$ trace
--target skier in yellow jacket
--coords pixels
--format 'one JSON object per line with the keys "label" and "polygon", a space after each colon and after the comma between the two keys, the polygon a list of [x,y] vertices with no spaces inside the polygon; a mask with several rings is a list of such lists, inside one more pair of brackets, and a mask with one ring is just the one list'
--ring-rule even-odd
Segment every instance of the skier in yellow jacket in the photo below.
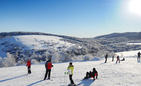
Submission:
{"label": "skier in yellow jacket", "polygon": [[69,76],[69,77],[71,84],[71,85],[75,85],[73,79],[72,78],[74,67],[72,64],[72,62],[70,62],[68,68],[67,68]]}

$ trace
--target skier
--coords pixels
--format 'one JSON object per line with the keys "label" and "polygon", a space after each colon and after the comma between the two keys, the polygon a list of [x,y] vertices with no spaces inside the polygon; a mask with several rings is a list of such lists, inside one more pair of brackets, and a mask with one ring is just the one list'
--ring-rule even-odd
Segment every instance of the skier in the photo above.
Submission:
{"label": "skier", "polygon": [[139,51],[138,54],[137,61],[140,62],[140,57],[141,53]]}
{"label": "skier", "polygon": [[116,65],[118,61],[120,64],[120,59],[118,54],[116,62]]}
{"label": "skier", "polygon": [[51,72],[51,68],[53,67],[51,60],[51,57],[48,61],[46,61],[45,65],[46,71],[45,75],[44,80],[46,80],[47,75],[49,80],[50,78]]}
{"label": "skier", "polygon": [[106,54],[105,57],[105,64],[107,62],[108,54]]}
{"label": "skier", "polygon": [[26,65],[27,66],[28,74],[31,74],[31,60],[29,58]]}
{"label": "skier", "polygon": [[70,62],[68,67],[67,68],[69,76],[70,82],[71,83],[67,86],[76,86],[74,83],[73,79],[72,79],[74,67],[72,64],[72,62]]}
{"label": "skier", "polygon": [[94,68],[93,67],[92,76],[94,80],[98,78],[98,73],[96,69]]}

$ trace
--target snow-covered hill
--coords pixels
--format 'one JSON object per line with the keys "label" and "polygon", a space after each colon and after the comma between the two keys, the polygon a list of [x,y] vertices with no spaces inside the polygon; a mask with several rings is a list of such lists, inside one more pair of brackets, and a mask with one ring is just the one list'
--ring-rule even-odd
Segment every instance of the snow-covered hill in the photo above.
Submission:
{"label": "snow-covered hill", "polygon": [[25,35],[23,36],[17,36],[7,37],[0,40],[0,44],[4,46],[0,46],[0,53],[1,53],[0,55],[2,56],[6,56],[6,53],[4,52],[9,51],[10,53],[10,47],[14,47],[21,48],[24,50],[40,50],[47,49],[51,49],[51,48],[56,50],[60,48],[64,48],[63,47],[66,49],[69,48],[73,46],[74,46],[76,45],[68,42],[66,42],[60,39],[64,39],[60,37],[51,36],[39,35]]}
{"label": "snow-covered hill", "polygon": [[[45,61],[48,56],[51,55],[54,57],[52,58],[54,62],[64,61],[66,60],[67,62],[68,55],[67,57],[67,52],[71,51],[74,49],[78,50],[81,49],[81,46],[65,41],[62,37],[53,36],[39,35],[23,35],[21,36],[13,36],[2,38],[0,41],[0,57],[7,57],[7,54],[11,54],[15,58],[16,62],[21,61],[25,61],[29,58],[33,59],[37,61]],[[72,52],[72,53],[70,55],[74,53]],[[66,55],[66,59],[65,57]]]}
{"label": "snow-covered hill", "polygon": [[[89,42],[85,40],[83,41],[76,38],[64,36],[46,35],[39,35],[33,34],[35,35],[29,34],[31,35],[24,35],[8,36],[4,36],[1,38],[0,39],[0,58],[0,67],[5,66],[13,66],[11,65],[12,64],[8,65],[9,61],[6,61],[13,59],[13,65],[17,65],[24,64],[28,58],[32,59],[33,64],[34,63],[43,62],[50,56],[52,56],[52,61],[55,62],[65,62],[75,60],[90,60],[99,55],[102,55],[101,52],[104,54],[104,49],[107,49],[105,48],[104,48],[96,42],[92,41]],[[8,57],[8,55],[10,59],[7,59],[3,57],[7,57]],[[12,63],[11,61],[10,63]]]}
{"label": "snow-covered hill", "polygon": [[[119,64],[115,64],[115,62],[111,62],[111,58],[109,58],[108,61],[109,62],[105,64],[103,59],[102,59],[99,61],[95,61],[77,62],[73,62],[74,68],[74,73],[73,78],[75,83],[80,85],[77,86],[141,86],[141,64],[136,62],[136,58],[126,58],[126,61],[124,61]],[[67,71],[66,69],[69,63],[68,62],[66,63],[59,63],[53,64],[54,66],[52,70],[51,80],[47,80],[43,81],[44,76],[45,72],[44,64],[32,65],[31,71],[32,69],[32,73],[31,75],[27,75],[27,71],[26,66],[19,66],[3,68],[0,68],[0,86],[67,86],[68,83],[69,85],[69,79],[68,75],[65,75],[64,72]],[[84,79],[85,74],[87,71],[91,71],[94,66],[97,70],[99,74],[98,79],[94,81],[92,80],[88,80],[82,81],[83,77]]]}
{"label": "snow-covered hill", "polygon": [[[32,59],[32,62],[35,63],[44,62],[49,56],[53,56],[52,61],[55,62],[61,62],[87,60],[91,60],[95,58],[96,57],[104,57],[107,52],[110,55],[108,56],[113,55],[113,52],[119,52],[135,50],[139,50],[141,49],[141,45],[138,44],[141,43],[140,37],[140,33],[122,33],[123,37],[118,34],[114,33],[110,35],[103,36],[94,38],[79,38],[67,36],[51,34],[35,32],[10,32],[8,33],[0,33],[0,58],[0,67],[7,66],[12,66],[12,60],[13,61],[13,65],[17,65],[24,64],[28,58]],[[133,38],[138,37],[138,40]],[[129,38],[133,35],[132,39]],[[4,58],[4,57],[8,57],[9,58]],[[10,63],[11,63],[11,64],[7,64]]]}

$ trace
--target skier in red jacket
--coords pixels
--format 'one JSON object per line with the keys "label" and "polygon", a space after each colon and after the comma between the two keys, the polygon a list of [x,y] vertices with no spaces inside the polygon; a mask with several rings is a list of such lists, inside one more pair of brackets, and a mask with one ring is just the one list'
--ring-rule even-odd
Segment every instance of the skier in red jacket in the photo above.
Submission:
{"label": "skier in red jacket", "polygon": [[46,63],[45,65],[46,71],[44,79],[45,80],[46,80],[47,75],[49,80],[50,79],[51,71],[52,66],[53,67],[51,60],[50,58]]}
{"label": "skier in red jacket", "polygon": [[31,61],[30,58],[27,62],[26,67],[27,65],[28,74],[31,74]]}

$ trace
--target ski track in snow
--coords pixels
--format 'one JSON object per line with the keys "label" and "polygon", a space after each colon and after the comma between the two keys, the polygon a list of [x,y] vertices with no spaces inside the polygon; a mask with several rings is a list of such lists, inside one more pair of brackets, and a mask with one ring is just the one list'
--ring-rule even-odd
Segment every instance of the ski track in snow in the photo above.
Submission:
{"label": "ski track in snow", "polygon": [[[141,63],[137,63],[136,58],[126,58],[126,61],[116,64],[114,63],[116,62],[111,62],[111,58],[109,58],[108,61],[105,65],[104,60],[96,61],[77,62],[75,62],[73,63],[75,70],[74,68],[74,73],[73,78],[75,83],[80,85],[77,86],[141,86]],[[47,80],[43,81],[44,76],[45,72],[45,68],[43,64],[33,65],[32,64],[31,70],[32,68],[32,73],[29,75],[27,75],[27,70],[26,66],[19,66],[3,68],[0,68],[0,86],[66,86],[70,83],[68,75],[65,75],[64,72],[68,70],[66,70],[69,63],[68,62],[66,63],[58,63],[54,64],[54,66],[52,70],[51,80]],[[92,70],[93,67],[95,67],[99,73],[98,79],[94,81],[90,80],[88,80],[82,81],[82,80],[84,77],[86,72]]]}

